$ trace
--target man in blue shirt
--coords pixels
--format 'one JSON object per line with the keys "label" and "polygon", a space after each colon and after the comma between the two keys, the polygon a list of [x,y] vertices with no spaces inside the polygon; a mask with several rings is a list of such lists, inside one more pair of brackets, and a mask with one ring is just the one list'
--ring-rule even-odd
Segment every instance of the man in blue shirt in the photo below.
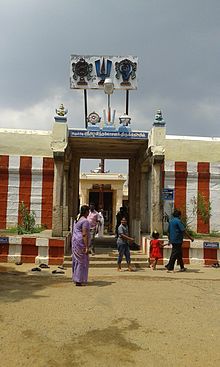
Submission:
{"label": "man in blue shirt", "polygon": [[168,235],[169,241],[172,245],[172,250],[168,264],[165,266],[169,272],[174,270],[175,261],[177,260],[180,266],[180,271],[186,271],[183,260],[182,255],[182,248],[183,238],[185,234],[192,242],[194,240],[186,230],[186,229],[180,218],[181,217],[181,213],[179,210],[175,209],[173,215],[173,219],[169,222],[168,231]]}

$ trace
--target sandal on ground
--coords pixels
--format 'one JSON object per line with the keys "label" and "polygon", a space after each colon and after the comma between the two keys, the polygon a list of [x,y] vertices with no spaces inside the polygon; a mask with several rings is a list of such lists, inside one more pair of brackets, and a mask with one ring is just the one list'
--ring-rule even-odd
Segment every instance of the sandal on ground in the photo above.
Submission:
{"label": "sandal on ground", "polygon": [[65,274],[65,272],[61,270],[56,270],[58,269],[54,270],[53,269],[52,274]]}
{"label": "sandal on ground", "polygon": [[36,271],[40,272],[42,270],[38,267],[34,267],[36,268],[32,268],[31,271],[35,272]]}
{"label": "sandal on ground", "polygon": [[46,264],[43,263],[38,266],[41,268],[51,268]]}
{"label": "sandal on ground", "polygon": [[21,265],[24,264],[20,261],[18,261],[14,264],[19,265]]}

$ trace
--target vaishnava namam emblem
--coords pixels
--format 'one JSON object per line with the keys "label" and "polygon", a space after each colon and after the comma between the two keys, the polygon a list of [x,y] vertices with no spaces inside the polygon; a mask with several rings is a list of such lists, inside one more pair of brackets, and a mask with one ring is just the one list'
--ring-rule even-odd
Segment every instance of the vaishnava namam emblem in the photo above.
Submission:
{"label": "vaishnava namam emblem", "polygon": [[137,63],[135,62],[133,62],[127,59],[125,59],[123,60],[115,63],[116,77],[117,79],[121,79],[119,78],[122,77],[122,82],[119,84],[122,86],[130,86],[131,84],[129,81],[129,79],[135,79],[136,77]]}
{"label": "vaishnava namam emblem", "polygon": [[93,67],[93,65],[92,64],[85,61],[85,59],[81,58],[80,59],[78,62],[74,63],[72,63],[73,79],[77,80],[78,79],[77,85],[86,85],[88,84],[85,79],[86,77],[88,81],[89,80],[92,78],[91,74]]}

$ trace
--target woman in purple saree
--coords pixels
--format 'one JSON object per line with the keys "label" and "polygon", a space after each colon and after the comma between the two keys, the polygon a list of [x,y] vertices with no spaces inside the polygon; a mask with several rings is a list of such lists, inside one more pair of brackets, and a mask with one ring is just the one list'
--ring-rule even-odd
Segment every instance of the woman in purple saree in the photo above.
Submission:
{"label": "woman in purple saree", "polygon": [[81,207],[79,218],[78,217],[74,223],[72,238],[72,278],[76,285],[77,286],[81,286],[86,284],[88,280],[89,254],[88,256],[90,241],[90,225],[87,219],[89,212],[89,208],[86,204]]}

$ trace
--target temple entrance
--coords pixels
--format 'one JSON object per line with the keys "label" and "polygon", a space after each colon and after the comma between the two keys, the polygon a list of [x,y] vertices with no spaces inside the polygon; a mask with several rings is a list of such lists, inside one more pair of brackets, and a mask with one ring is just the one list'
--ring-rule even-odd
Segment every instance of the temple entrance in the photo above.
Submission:
{"label": "temple entrance", "polygon": [[[154,228],[159,228],[160,233],[162,224],[161,215],[162,211],[161,178],[161,166],[163,162],[163,156],[158,155],[155,149],[155,158],[148,147],[148,136],[147,132],[130,133],[129,138],[122,136],[116,132],[113,138],[109,133],[105,132],[105,137],[96,137],[97,134],[92,133],[86,130],[69,130],[68,141],[64,156],[58,151],[54,157],[55,166],[54,175],[54,180],[56,184],[54,188],[53,225],[53,236],[58,237],[69,230],[69,224],[73,218],[75,218],[79,211],[79,205],[89,204],[92,194],[97,206],[103,201],[104,208],[109,232],[113,231],[114,227],[115,216],[124,202],[128,205],[130,235],[134,237],[136,242],[140,243],[142,233],[150,232]],[[118,173],[104,172],[98,173],[91,169],[91,165],[88,166],[89,173],[80,172],[80,161],[83,160],[128,160],[128,177],[124,178],[123,174]],[[127,198],[123,197],[123,186],[127,180]],[[110,185],[108,190],[106,185]]]}
{"label": "temple entrance", "polygon": [[[80,194],[80,205],[91,202],[92,197],[97,209],[103,204],[106,215],[106,228],[109,233],[114,233],[116,215],[123,203],[127,203],[129,213],[131,234],[139,243],[141,231],[146,232],[150,222],[150,217],[146,214],[146,210],[148,198],[148,182],[147,177],[151,174],[146,159],[145,153],[147,149],[148,141],[145,136],[132,139],[103,138],[81,137],[78,131],[72,135],[71,131],[68,139],[70,156],[69,163],[69,197],[68,204],[70,217],[74,217],[75,213],[79,212],[78,202],[78,198]],[[123,162],[118,165],[119,169],[118,173],[109,172],[97,172],[94,168],[89,160],[102,160],[100,159],[108,160],[123,161],[127,161],[126,165],[128,174],[123,175],[120,171],[124,166]],[[80,168],[81,160],[88,160],[86,170],[82,168],[80,174]],[[124,186],[126,186],[126,198],[124,194]]]}
{"label": "temple entrance", "polygon": [[114,232],[113,219],[113,191],[102,191],[99,189],[90,190],[89,195],[89,203],[93,202],[95,205],[96,210],[98,211],[101,209],[105,210],[104,211],[104,234],[113,234]]}

